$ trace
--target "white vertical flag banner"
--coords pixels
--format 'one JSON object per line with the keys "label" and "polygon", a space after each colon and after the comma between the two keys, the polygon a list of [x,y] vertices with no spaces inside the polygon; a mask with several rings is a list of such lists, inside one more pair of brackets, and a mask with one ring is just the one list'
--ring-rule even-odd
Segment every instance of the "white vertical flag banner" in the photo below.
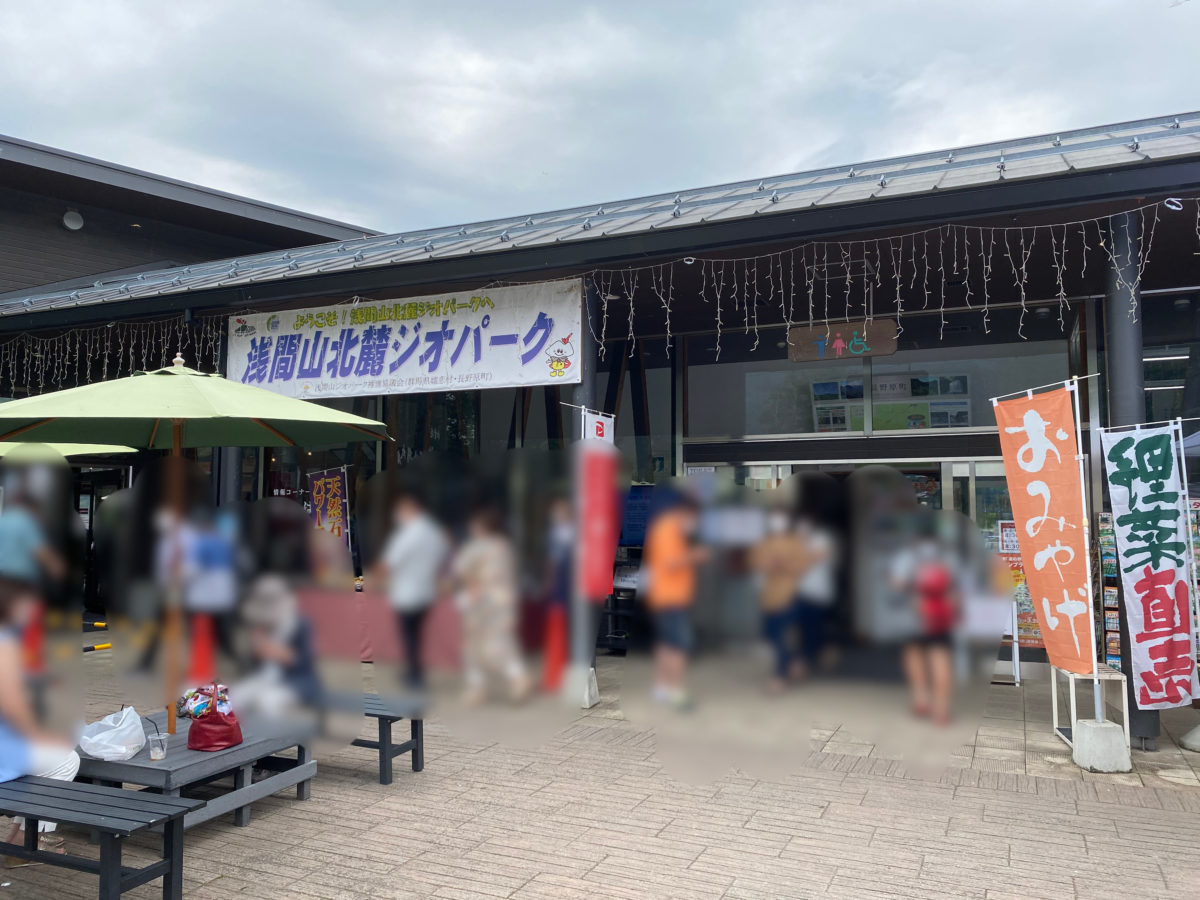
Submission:
{"label": "white vertical flag banner", "polygon": [[583,410],[582,414],[583,420],[581,439],[603,440],[611,443],[615,443],[614,424],[614,416]]}
{"label": "white vertical flag banner", "polygon": [[1137,706],[1142,709],[1162,709],[1188,705],[1200,693],[1194,649],[1191,594],[1192,570],[1178,422],[1171,425],[1100,431],[1113,515],[1125,614],[1129,633],[1131,659],[1129,663]]}

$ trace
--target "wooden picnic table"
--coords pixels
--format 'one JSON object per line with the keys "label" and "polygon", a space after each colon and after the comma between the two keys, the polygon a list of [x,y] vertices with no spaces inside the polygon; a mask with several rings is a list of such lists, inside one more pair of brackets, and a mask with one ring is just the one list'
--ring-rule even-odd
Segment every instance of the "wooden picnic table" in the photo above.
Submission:
{"label": "wooden picnic table", "polygon": [[[152,761],[149,757],[149,743],[131,759],[123,761],[106,761],[90,757],[80,750],[81,764],[78,778],[97,784],[113,786],[132,785],[167,796],[179,797],[192,788],[232,778],[232,786],[226,793],[208,800],[207,805],[186,814],[184,828],[189,828],[230,812],[234,813],[234,824],[242,828],[249,824],[252,803],[295,785],[297,800],[309,800],[310,783],[318,768],[311,751],[312,730],[289,724],[258,720],[240,720],[244,743],[221,751],[196,751],[187,749],[187,735],[192,720],[180,717],[176,734],[169,737],[164,760]],[[166,711],[159,711],[148,717],[154,724],[142,720],[147,734],[154,733],[156,727],[166,734]],[[271,773],[257,782],[252,779],[255,767]],[[296,750],[295,757],[279,755]]]}

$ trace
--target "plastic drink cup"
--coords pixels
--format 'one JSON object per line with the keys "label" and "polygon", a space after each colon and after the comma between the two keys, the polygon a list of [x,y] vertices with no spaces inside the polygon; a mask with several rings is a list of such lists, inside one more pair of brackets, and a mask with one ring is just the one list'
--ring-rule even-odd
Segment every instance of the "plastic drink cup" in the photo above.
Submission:
{"label": "plastic drink cup", "polygon": [[150,752],[149,754],[152,761],[158,761],[164,759],[166,754],[168,735],[156,733],[148,736]]}

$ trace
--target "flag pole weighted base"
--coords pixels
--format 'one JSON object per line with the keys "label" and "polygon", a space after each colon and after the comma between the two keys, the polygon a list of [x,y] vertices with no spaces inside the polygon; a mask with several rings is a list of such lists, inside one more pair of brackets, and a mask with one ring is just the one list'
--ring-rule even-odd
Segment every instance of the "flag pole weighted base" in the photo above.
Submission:
{"label": "flag pole weighted base", "polygon": [[1124,728],[1114,722],[1082,719],[1073,723],[1072,738],[1072,757],[1075,764],[1086,771],[1106,773],[1120,773],[1132,771],[1131,754],[1125,742]]}
{"label": "flag pole weighted base", "polygon": [[597,705],[600,698],[595,668],[588,666],[573,665],[568,668],[566,677],[564,681],[563,696],[566,703],[571,707],[577,702],[581,703],[580,709],[589,709]]}

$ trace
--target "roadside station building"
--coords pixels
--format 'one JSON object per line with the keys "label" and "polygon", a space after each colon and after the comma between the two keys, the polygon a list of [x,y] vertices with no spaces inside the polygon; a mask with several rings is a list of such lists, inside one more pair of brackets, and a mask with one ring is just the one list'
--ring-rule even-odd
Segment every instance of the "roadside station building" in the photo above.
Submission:
{"label": "roadside station building", "polygon": [[[191,363],[386,420],[396,444],[217,454],[214,477],[223,498],[297,493],[307,470],[348,465],[352,483],[430,452],[470,459],[521,446],[555,449],[575,437],[571,404],[616,413],[616,439],[643,484],[700,470],[726,474],[737,483],[768,490],[792,473],[818,469],[840,475],[868,462],[894,466],[911,479],[924,503],[963,511],[995,540],[998,522],[1011,516],[990,397],[1076,376],[1100,374],[1082,383],[1083,421],[1092,457],[1099,458],[1095,426],[1200,416],[1200,113],[1188,113],[642,197],[393,235],[332,234],[321,244],[269,249],[0,296],[0,396],[11,397],[164,364],[181,348]],[[570,331],[543,329],[547,342],[569,340],[571,365],[554,372],[536,328],[539,312]],[[309,357],[310,393],[297,386],[304,353],[336,341],[331,357]],[[495,297],[533,317],[502,332]],[[394,387],[373,390],[374,365],[362,362],[365,339]],[[299,358],[277,370],[275,356],[286,345]],[[538,358],[515,363],[535,343]],[[1098,476],[1091,508],[1102,509]]]}

